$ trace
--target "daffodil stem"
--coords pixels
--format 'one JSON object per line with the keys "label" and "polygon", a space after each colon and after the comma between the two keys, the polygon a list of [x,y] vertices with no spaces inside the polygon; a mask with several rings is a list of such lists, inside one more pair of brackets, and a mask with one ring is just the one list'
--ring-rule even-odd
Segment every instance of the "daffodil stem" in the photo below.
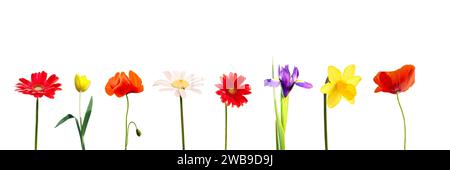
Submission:
{"label": "daffodil stem", "polygon": [[225,104],[225,150],[227,150],[227,143],[228,135],[227,131],[228,127],[227,129],[228,125],[227,127],[228,122],[227,124],[228,120],[228,117],[227,119],[228,116],[227,117],[228,114],[227,108],[227,104]]}
{"label": "daffodil stem", "polygon": [[184,123],[183,108],[183,101],[181,95],[180,97],[180,108],[181,124],[182,140],[182,150],[185,150],[185,145],[184,130]]}
{"label": "daffodil stem", "polygon": [[37,150],[38,148],[38,120],[39,104],[39,98],[36,98],[36,108],[35,123],[35,134],[34,149]]}
{"label": "daffodil stem", "polygon": [[397,98],[397,101],[402,114],[403,121],[404,131],[404,144],[403,149],[406,150],[406,121],[404,113],[399,97],[399,93],[396,94]]}
{"label": "daffodil stem", "polygon": [[127,150],[128,140],[129,129],[128,126],[128,118],[129,104],[129,100],[128,95],[126,95],[127,103],[126,115],[125,120],[125,129],[126,127],[125,131],[126,129],[125,138],[125,150]]}
{"label": "daffodil stem", "polygon": [[325,146],[325,150],[328,150],[328,139],[327,124],[327,96],[328,95],[324,94],[324,132]]}

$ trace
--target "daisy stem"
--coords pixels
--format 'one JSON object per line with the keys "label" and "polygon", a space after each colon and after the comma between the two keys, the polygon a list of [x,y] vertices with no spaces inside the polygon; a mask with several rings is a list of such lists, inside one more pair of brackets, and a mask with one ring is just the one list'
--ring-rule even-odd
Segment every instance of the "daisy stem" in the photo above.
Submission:
{"label": "daisy stem", "polygon": [[125,122],[126,133],[125,134],[125,150],[127,150],[128,140],[128,135],[129,131],[128,126],[128,116],[129,104],[129,100],[128,95],[126,95],[127,103],[126,115]]}
{"label": "daisy stem", "polygon": [[185,150],[185,145],[184,130],[184,123],[183,108],[183,101],[181,95],[180,97],[180,109],[181,123],[182,139],[182,149]]}
{"label": "daisy stem", "polygon": [[35,122],[35,136],[34,149],[37,150],[38,146],[38,119],[39,103],[39,98],[36,98],[36,113],[35,117],[36,115]]}
{"label": "daisy stem", "polygon": [[404,150],[406,150],[406,122],[404,112],[402,106],[400,102],[399,95],[399,93],[395,94],[397,95],[397,101],[401,111],[403,120],[404,132]]}
{"label": "daisy stem", "polygon": [[227,129],[228,125],[227,127],[228,118],[227,120],[228,115],[227,117],[228,114],[227,109],[227,104],[225,104],[225,150],[227,150],[227,137],[228,137],[227,133]]}

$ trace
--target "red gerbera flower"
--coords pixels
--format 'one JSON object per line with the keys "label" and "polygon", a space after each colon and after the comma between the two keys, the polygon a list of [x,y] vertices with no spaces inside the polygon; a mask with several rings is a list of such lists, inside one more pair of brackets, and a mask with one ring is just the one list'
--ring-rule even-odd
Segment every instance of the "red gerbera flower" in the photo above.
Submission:
{"label": "red gerbera flower", "polygon": [[228,106],[230,105],[239,107],[246,103],[248,101],[244,95],[252,94],[251,93],[251,88],[249,84],[243,84],[246,78],[243,75],[239,76],[235,73],[229,73],[228,77],[224,74],[221,78],[221,84],[216,84],[216,87],[220,88],[215,93],[221,96],[221,101],[227,105]]}
{"label": "red gerbera flower", "polygon": [[19,79],[20,83],[17,83],[16,86],[17,87],[16,91],[26,94],[32,95],[37,98],[42,98],[40,97],[45,96],[51,99],[53,99],[56,91],[62,89],[60,88],[61,84],[60,83],[56,83],[59,78],[54,74],[52,74],[47,80],[47,73],[44,71],[40,72],[31,74],[31,81],[28,80],[24,78]]}
{"label": "red gerbera flower", "polygon": [[379,86],[375,89],[375,92],[386,92],[394,94],[407,91],[415,82],[415,67],[412,65],[406,65],[401,68],[397,70],[388,72],[386,71],[382,71],[377,74],[374,78],[375,83]]}

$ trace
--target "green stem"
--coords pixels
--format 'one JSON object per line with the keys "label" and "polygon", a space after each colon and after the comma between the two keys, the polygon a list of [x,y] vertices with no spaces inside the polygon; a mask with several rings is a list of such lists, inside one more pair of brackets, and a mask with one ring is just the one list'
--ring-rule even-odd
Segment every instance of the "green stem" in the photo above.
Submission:
{"label": "green stem", "polygon": [[82,122],[81,109],[81,92],[79,92],[79,114],[80,124],[82,127],[82,123],[83,121]]}
{"label": "green stem", "polygon": [[399,93],[395,94],[397,95],[397,101],[401,111],[403,120],[404,132],[404,150],[406,150],[406,121],[404,113],[402,106],[400,102],[399,95]]}
{"label": "green stem", "polygon": [[79,134],[81,144],[82,150],[85,150],[85,147],[83,135],[82,136],[80,125],[76,119],[75,117],[75,119],[76,123]]}
{"label": "green stem", "polygon": [[183,108],[183,101],[181,95],[180,97],[180,109],[181,123],[182,139],[182,149],[185,150],[185,145],[184,130],[184,123]]}
{"label": "green stem", "polygon": [[[328,150],[328,137],[327,122],[327,94],[324,94],[324,132],[325,146],[325,150]],[[327,76],[325,83],[325,84],[329,83],[329,80]]]}
{"label": "green stem", "polygon": [[125,129],[126,127],[125,131],[126,129],[125,138],[125,150],[127,150],[128,140],[128,135],[129,131],[128,126],[128,118],[129,104],[129,100],[128,95],[126,95],[127,103],[126,115],[125,120]]}
{"label": "green stem", "polygon": [[39,103],[39,98],[36,98],[36,108],[35,123],[35,136],[34,149],[37,150],[38,146],[38,119]]}
{"label": "green stem", "polygon": [[228,116],[227,105],[226,103],[225,106],[225,150],[227,150],[227,141],[228,135],[227,131],[228,127],[227,129],[228,125],[227,127],[228,122],[227,124],[228,121],[227,116],[228,118],[227,114]]}
{"label": "green stem", "polygon": [[[77,126],[82,126],[81,127],[83,126],[83,123],[81,113],[81,92],[79,92],[79,117],[80,121],[79,119],[79,125],[77,122]],[[79,127],[78,127],[79,129],[80,140],[81,144],[82,150],[85,150],[84,136],[81,133],[81,128]]]}
{"label": "green stem", "polygon": [[328,95],[324,94],[324,132],[325,146],[325,150],[328,150],[328,139],[327,124],[327,96]]}

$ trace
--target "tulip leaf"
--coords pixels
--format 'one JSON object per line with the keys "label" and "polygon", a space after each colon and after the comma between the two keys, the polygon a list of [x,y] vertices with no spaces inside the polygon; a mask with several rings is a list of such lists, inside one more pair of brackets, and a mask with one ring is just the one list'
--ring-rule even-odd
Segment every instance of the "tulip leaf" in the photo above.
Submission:
{"label": "tulip leaf", "polygon": [[62,124],[68,120],[72,118],[75,118],[73,115],[69,114],[67,115],[60,120],[55,127],[55,128]]}
{"label": "tulip leaf", "polygon": [[87,127],[90,117],[92,111],[93,101],[93,97],[91,96],[87,109],[85,113],[83,123],[81,129],[81,135],[84,136],[86,131]]}

